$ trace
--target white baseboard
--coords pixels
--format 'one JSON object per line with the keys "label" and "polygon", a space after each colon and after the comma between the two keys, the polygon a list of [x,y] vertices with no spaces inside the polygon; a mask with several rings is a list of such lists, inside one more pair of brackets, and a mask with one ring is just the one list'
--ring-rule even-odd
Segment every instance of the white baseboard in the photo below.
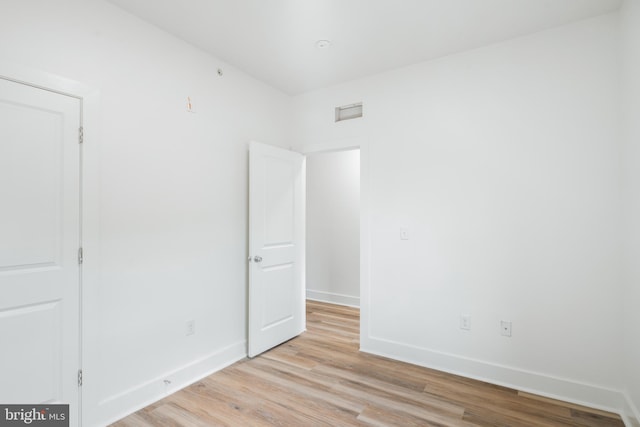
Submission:
{"label": "white baseboard", "polygon": [[317,301],[359,308],[360,304],[360,299],[359,297],[340,294],[322,291],[306,289],[306,299]]}
{"label": "white baseboard", "polygon": [[[246,340],[228,346],[203,358],[159,376],[154,379],[131,388],[123,392],[100,401],[97,408],[100,414],[100,420],[99,425],[108,425],[157,401],[222,369],[246,357]],[[171,381],[165,385],[165,380]]]}
{"label": "white baseboard", "polygon": [[379,338],[371,337],[361,337],[361,351],[401,361],[482,381],[550,398],[611,412],[617,413],[624,417],[626,407],[632,404],[622,391],[600,386],[523,370],[516,368],[458,356]]}

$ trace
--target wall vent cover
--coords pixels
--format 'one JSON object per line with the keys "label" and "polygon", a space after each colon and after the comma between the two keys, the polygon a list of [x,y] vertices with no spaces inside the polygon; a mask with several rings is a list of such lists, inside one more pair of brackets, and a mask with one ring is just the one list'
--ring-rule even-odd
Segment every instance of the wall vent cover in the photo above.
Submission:
{"label": "wall vent cover", "polygon": [[335,122],[339,122],[341,121],[359,118],[363,117],[363,103],[358,103],[337,107],[335,109]]}

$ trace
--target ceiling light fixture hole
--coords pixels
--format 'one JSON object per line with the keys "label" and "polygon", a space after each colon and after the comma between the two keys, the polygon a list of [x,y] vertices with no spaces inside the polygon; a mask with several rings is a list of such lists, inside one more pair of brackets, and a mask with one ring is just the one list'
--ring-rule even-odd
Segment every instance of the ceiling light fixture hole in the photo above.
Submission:
{"label": "ceiling light fixture hole", "polygon": [[323,39],[324,40],[318,40],[316,43],[316,47],[319,49],[325,49],[331,46],[331,42],[332,41]]}

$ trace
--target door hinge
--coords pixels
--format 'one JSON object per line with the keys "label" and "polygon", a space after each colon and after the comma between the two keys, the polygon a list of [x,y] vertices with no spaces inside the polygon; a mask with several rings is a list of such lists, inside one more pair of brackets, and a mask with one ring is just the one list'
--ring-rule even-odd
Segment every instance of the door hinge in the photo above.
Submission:
{"label": "door hinge", "polygon": [[79,144],[83,144],[84,140],[84,134],[83,127],[79,127]]}
{"label": "door hinge", "polygon": [[78,385],[79,387],[83,385],[83,372],[80,368],[80,370],[78,370],[77,381],[78,379]]}
{"label": "door hinge", "polygon": [[78,250],[78,264],[81,265],[83,264],[83,249],[81,246]]}

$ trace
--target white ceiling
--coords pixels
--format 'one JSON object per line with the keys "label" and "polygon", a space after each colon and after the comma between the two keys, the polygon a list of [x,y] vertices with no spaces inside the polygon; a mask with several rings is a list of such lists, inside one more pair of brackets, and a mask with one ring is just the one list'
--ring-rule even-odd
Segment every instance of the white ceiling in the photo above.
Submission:
{"label": "white ceiling", "polygon": [[[179,37],[265,82],[289,94],[296,94],[500,41],[619,9],[621,0],[186,0],[109,0],[110,2]],[[315,41],[327,38],[333,42],[329,49],[316,49]]]}

